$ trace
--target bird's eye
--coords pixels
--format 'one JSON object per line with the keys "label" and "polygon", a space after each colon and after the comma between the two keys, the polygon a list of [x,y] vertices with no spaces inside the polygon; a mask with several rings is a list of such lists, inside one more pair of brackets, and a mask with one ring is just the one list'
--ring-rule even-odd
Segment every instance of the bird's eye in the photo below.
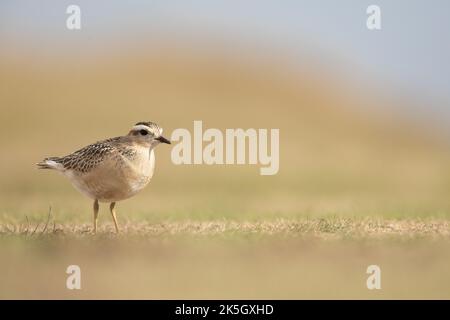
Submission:
{"label": "bird's eye", "polygon": [[140,134],[144,136],[148,134],[148,131],[143,129],[144,130],[140,130]]}

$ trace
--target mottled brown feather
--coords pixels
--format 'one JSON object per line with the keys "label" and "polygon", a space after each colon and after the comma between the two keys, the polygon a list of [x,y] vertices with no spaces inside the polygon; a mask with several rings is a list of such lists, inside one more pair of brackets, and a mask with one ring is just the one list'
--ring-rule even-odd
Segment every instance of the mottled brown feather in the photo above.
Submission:
{"label": "mottled brown feather", "polygon": [[52,160],[60,164],[62,164],[65,170],[72,170],[83,173],[86,173],[97,167],[102,162],[109,158],[109,159],[117,161],[117,164],[120,165],[124,157],[132,161],[136,155],[136,151],[133,147],[133,145],[127,136],[122,136],[99,141],[76,151],[64,157],[55,157],[45,159],[47,160]]}

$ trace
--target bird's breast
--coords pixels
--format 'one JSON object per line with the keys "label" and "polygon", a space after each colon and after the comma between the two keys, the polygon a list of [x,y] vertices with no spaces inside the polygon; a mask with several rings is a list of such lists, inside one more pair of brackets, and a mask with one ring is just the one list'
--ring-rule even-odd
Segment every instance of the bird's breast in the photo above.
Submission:
{"label": "bird's breast", "polygon": [[140,191],[144,187],[146,186],[151,179],[154,173],[155,165],[155,158],[154,151],[146,148],[142,150],[139,150],[136,154],[135,159],[128,164],[125,169],[125,180],[128,181],[130,189],[134,192]]}

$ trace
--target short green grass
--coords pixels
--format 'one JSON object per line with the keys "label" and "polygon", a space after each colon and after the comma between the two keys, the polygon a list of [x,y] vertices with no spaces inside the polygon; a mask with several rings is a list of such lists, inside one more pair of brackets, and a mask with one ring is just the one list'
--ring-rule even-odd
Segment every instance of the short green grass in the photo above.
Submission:
{"label": "short green grass", "polygon": [[170,220],[158,223],[138,222],[129,222],[122,226],[119,234],[115,233],[112,223],[100,226],[97,236],[92,233],[92,224],[57,223],[49,213],[46,220],[32,223],[28,219],[22,224],[6,223],[0,224],[0,235],[4,237],[43,238],[54,239],[66,237],[70,238],[85,237],[92,238],[104,236],[108,236],[119,239],[131,237],[140,237],[144,239],[150,237],[176,238],[180,236],[209,238],[220,237],[229,238],[258,236],[256,237],[274,236],[284,238],[348,239],[417,239],[421,238],[430,239],[450,239],[450,221],[441,219],[396,219],[370,218],[344,218],[340,217],[287,219],[271,219],[264,221],[235,221],[226,219],[206,221],[180,220],[176,222]]}
{"label": "short green grass", "polygon": [[[180,219],[156,222],[125,222],[121,234],[115,235],[112,223],[105,221],[95,236],[90,223],[56,223],[51,215],[38,222],[0,223],[0,249],[2,253],[0,298],[61,298],[76,299],[81,298],[190,299],[231,298],[254,299],[309,299],[314,298],[337,299],[421,298],[450,299],[450,275],[447,268],[450,263],[450,221],[443,219],[399,219],[348,217],[277,219],[250,221],[222,219],[209,221]],[[82,271],[82,290],[68,290],[65,286],[67,265],[78,264]],[[382,272],[382,289],[373,291],[366,288],[367,268],[371,264],[380,265]]]}

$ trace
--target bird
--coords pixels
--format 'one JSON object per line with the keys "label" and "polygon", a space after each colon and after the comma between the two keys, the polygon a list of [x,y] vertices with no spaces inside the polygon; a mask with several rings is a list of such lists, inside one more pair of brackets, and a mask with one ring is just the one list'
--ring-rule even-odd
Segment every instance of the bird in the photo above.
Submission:
{"label": "bird", "polygon": [[89,145],[63,157],[49,157],[36,164],[38,169],[49,169],[58,171],[68,178],[74,187],[83,194],[94,200],[93,207],[94,218],[93,223],[93,233],[96,234],[99,208],[99,202],[110,203],[110,209],[116,232],[120,232],[115,209],[116,202],[130,198],[142,190],[150,181],[153,176],[155,168],[155,159],[154,148],[161,143],[172,144],[169,140],[162,136],[163,129],[152,121],[137,122],[131,129],[127,135],[102,140]]}

